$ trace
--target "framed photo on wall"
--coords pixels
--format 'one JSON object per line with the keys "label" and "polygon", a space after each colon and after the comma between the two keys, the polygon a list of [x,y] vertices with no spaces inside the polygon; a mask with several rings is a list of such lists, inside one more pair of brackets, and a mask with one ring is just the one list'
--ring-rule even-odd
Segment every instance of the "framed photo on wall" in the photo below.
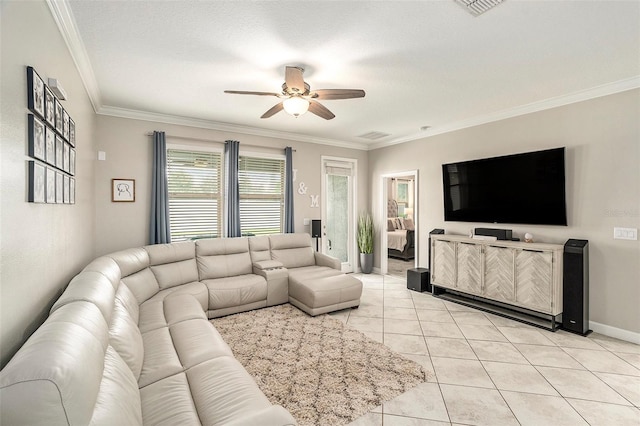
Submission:
{"label": "framed photo on wall", "polygon": [[44,119],[51,127],[55,127],[55,96],[46,84],[44,88],[45,92],[45,110]]}
{"label": "framed photo on wall", "polygon": [[70,154],[70,146],[67,142],[63,143],[63,170],[68,173],[70,170],[69,162]]}
{"label": "framed photo on wall", "polygon": [[55,197],[55,201],[58,205],[59,204],[63,203],[63,173],[58,171],[57,170],[55,180],[56,184]]}
{"label": "framed photo on wall", "polygon": [[27,69],[28,102],[28,108],[40,117],[45,119],[45,84],[33,67],[28,66]]}
{"label": "framed photo on wall", "polygon": [[55,121],[55,129],[61,136],[63,133],[63,108],[60,102],[57,98],[54,98]]}
{"label": "framed photo on wall", "polygon": [[28,201],[34,203],[45,203],[45,166],[39,162],[33,161],[29,161],[28,164],[29,174],[29,178]]}
{"label": "framed photo on wall", "polygon": [[55,131],[51,128],[45,125],[45,143],[46,147],[45,148],[46,153],[45,155],[47,163],[55,167],[55,140],[56,136]]}
{"label": "framed photo on wall", "polygon": [[135,202],[135,179],[118,179],[112,179],[112,202]]}
{"label": "framed photo on wall", "polygon": [[46,170],[46,203],[52,204],[56,204],[56,172],[53,168],[47,167]]}
{"label": "framed photo on wall", "polygon": [[69,176],[65,175],[63,175],[63,203],[65,204],[69,204],[70,202],[69,189],[70,191],[70,180]]}
{"label": "framed photo on wall", "polygon": [[64,147],[63,149],[64,142],[60,136],[56,135],[55,140],[55,165],[58,169],[63,170],[64,164],[63,159]]}
{"label": "framed photo on wall", "polygon": [[28,114],[28,140],[29,142],[28,146],[29,156],[44,161],[46,160],[45,133],[45,125],[42,121],[32,114]]}
{"label": "framed photo on wall", "polygon": [[67,141],[69,141],[69,122],[70,118],[66,110],[63,107],[62,111],[63,123],[63,138]]}
{"label": "framed photo on wall", "polygon": [[69,193],[69,200],[70,204],[75,204],[75,185],[76,181],[74,178],[70,178]]}
{"label": "framed photo on wall", "polygon": [[75,148],[76,144],[75,124],[74,120],[69,117],[69,142],[73,148],[74,146]]}
{"label": "framed photo on wall", "polygon": [[70,148],[69,157],[69,173],[73,176],[75,175],[76,169],[76,151],[74,148]]}

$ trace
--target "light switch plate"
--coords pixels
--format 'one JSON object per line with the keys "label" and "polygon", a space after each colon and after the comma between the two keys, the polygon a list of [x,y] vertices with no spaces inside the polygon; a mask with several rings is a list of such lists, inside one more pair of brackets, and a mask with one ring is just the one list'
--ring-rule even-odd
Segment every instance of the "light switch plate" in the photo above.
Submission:
{"label": "light switch plate", "polygon": [[308,218],[304,218],[303,221],[304,221],[304,225],[306,226],[310,225],[310,219]]}
{"label": "light switch plate", "polygon": [[614,230],[614,239],[633,240],[637,240],[637,228],[621,228],[615,227]]}

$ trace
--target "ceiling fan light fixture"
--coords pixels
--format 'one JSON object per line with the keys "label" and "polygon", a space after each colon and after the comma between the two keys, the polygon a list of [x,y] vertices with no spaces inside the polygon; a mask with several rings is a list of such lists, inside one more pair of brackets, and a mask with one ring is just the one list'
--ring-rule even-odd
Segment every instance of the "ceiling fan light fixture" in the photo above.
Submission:
{"label": "ceiling fan light fixture", "polygon": [[297,96],[293,96],[283,101],[283,106],[285,111],[289,114],[295,117],[302,115],[308,111],[310,104],[308,100],[302,98]]}

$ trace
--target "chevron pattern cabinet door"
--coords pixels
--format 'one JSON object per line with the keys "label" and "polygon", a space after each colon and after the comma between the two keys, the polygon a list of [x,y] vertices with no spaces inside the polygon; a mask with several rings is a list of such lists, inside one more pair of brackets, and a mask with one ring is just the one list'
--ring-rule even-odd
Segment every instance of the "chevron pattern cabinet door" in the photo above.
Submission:
{"label": "chevron pattern cabinet door", "polygon": [[461,291],[480,295],[482,291],[481,256],[481,245],[458,243],[457,250],[457,275],[456,288]]}
{"label": "chevron pattern cabinet door", "polygon": [[550,313],[552,309],[551,305],[552,297],[552,252],[542,252],[523,250],[519,250],[516,255],[516,301],[521,305],[541,312]]}
{"label": "chevron pattern cabinet door", "polygon": [[512,303],[515,299],[514,264],[514,250],[510,248],[497,247],[489,245],[485,247],[485,275],[484,292],[486,297],[500,301],[508,302]]}
{"label": "chevron pattern cabinet door", "polygon": [[432,274],[433,282],[437,285],[445,287],[454,288],[455,278],[455,268],[456,264],[455,259],[455,243],[446,241],[435,240],[433,243],[434,256],[432,266],[433,270]]}

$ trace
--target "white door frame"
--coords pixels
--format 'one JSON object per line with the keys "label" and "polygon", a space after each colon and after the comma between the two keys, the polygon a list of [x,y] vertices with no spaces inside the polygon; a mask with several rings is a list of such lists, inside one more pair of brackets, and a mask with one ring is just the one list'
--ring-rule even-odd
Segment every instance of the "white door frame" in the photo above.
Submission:
{"label": "white door frame", "polygon": [[321,252],[326,254],[326,240],[324,231],[326,226],[326,208],[327,204],[326,183],[325,162],[336,161],[351,163],[353,174],[350,181],[350,190],[351,194],[350,205],[350,211],[348,215],[350,222],[348,240],[348,262],[342,262],[342,272],[356,272],[359,268],[358,264],[357,247],[355,235],[357,223],[357,187],[357,167],[358,163],[357,159],[341,157],[327,156],[322,155],[321,158],[321,195],[322,205],[321,209],[322,231],[322,239]]}
{"label": "white door frame", "polygon": [[419,170],[415,169],[409,171],[386,173],[381,175],[380,183],[381,193],[381,201],[379,207],[379,215],[381,222],[378,224],[381,253],[380,257],[381,261],[380,271],[384,276],[388,271],[388,244],[386,232],[387,226],[387,215],[388,187],[387,183],[388,179],[410,176],[414,178],[413,196],[414,202],[413,210],[414,208],[413,219],[415,228],[414,237],[414,267],[418,266],[420,233],[419,222],[419,200],[418,196],[419,192]]}

